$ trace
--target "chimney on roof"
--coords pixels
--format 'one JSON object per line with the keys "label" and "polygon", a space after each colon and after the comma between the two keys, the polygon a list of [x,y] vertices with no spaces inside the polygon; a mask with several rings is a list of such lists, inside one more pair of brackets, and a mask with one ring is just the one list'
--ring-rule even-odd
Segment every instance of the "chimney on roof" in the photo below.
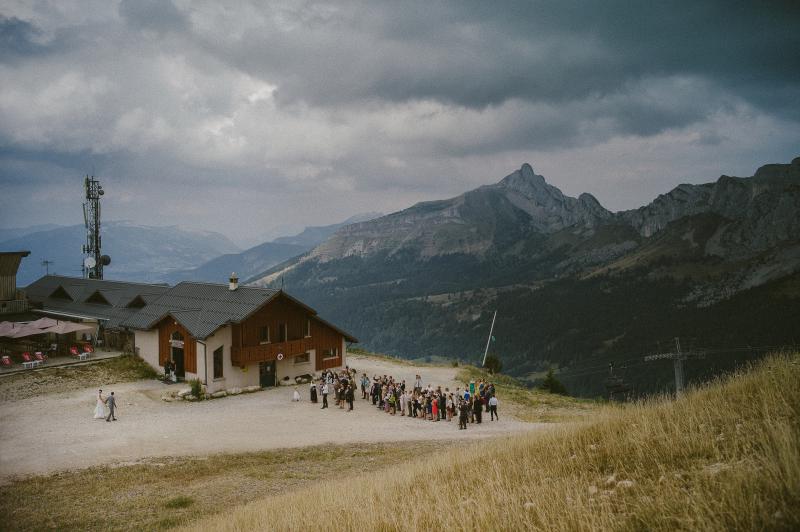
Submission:
{"label": "chimney on roof", "polygon": [[234,291],[238,289],[238,278],[235,273],[236,272],[232,272],[229,281],[229,289],[230,291]]}

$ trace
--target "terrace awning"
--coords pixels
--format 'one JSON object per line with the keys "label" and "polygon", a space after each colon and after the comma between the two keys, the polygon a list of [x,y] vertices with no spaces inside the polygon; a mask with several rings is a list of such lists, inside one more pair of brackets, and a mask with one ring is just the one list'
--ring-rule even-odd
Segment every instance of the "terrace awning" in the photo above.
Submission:
{"label": "terrace awning", "polygon": [[72,322],[62,321],[57,323],[57,324],[42,330],[42,332],[60,334],[67,334],[80,331],[94,330],[97,326],[93,325],[83,324]]}
{"label": "terrace awning", "polygon": [[43,317],[28,323],[28,325],[36,327],[42,329],[46,328],[51,327],[60,323],[56,320],[48,317]]}
{"label": "terrace awning", "polygon": [[33,326],[29,324],[18,324],[19,326],[12,331],[4,335],[4,336],[12,338],[19,338],[41,334],[45,334],[46,331],[37,327]]}

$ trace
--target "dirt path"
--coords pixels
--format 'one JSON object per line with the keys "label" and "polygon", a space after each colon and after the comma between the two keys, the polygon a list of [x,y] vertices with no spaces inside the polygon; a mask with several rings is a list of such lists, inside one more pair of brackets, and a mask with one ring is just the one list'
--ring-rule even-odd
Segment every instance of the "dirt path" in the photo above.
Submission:
{"label": "dirt path", "polygon": [[[13,475],[38,474],[110,463],[129,463],[147,457],[250,451],[286,447],[298,447],[323,443],[378,442],[429,439],[472,439],[537,429],[547,425],[524,423],[504,416],[502,420],[470,426],[466,431],[457,431],[457,422],[428,422],[382,413],[358,396],[353,413],[333,408],[325,410],[309,402],[307,385],[300,387],[304,401],[291,403],[292,387],[287,387],[196,403],[166,403],[159,399],[166,386],[156,381],[137,381],[102,388],[115,391],[119,406],[119,421],[110,423],[92,419],[95,388],[34,397],[12,402],[0,402],[0,482]],[[385,361],[352,356],[348,359],[351,367],[368,374],[390,374],[411,384],[416,373],[420,373],[425,383],[454,386],[455,369],[449,368],[404,366]]]}

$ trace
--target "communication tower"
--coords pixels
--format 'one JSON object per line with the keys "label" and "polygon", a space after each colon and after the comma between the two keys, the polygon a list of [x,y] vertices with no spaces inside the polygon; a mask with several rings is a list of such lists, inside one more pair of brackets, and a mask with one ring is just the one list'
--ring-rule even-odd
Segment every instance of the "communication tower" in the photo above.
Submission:
{"label": "communication tower", "polygon": [[101,217],[100,197],[105,194],[98,180],[87,175],[85,179],[85,203],[82,204],[87,235],[86,244],[82,246],[82,252],[85,256],[82,267],[84,278],[93,279],[103,279],[103,267],[109,265],[111,261],[110,256],[101,254],[101,237],[100,233]]}

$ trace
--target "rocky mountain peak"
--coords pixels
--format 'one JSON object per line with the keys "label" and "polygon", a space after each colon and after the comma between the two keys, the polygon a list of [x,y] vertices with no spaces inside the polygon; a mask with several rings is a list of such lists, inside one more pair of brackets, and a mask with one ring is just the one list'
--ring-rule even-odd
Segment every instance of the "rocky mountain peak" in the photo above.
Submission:
{"label": "rocky mountain peak", "polygon": [[530,164],[524,163],[520,169],[508,175],[499,182],[500,186],[519,192],[529,197],[540,193],[550,188],[556,189],[547,184],[544,177],[536,174]]}
{"label": "rocky mountain peak", "polygon": [[752,180],[759,184],[782,185],[800,184],[800,157],[796,157],[790,164],[767,164],[757,169]]}

